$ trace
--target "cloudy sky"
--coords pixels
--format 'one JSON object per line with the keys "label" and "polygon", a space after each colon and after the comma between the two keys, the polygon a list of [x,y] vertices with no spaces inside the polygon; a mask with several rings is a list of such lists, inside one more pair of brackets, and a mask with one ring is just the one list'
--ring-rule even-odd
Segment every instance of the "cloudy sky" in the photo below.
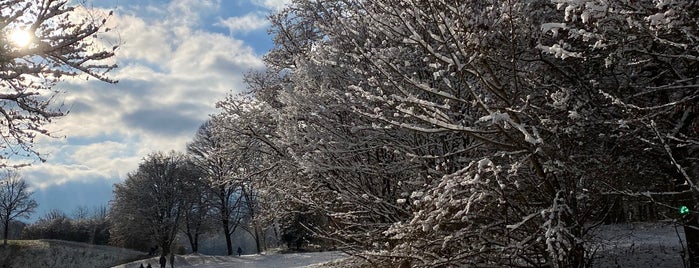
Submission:
{"label": "cloudy sky", "polygon": [[116,60],[120,68],[110,73],[110,77],[119,81],[115,85],[89,80],[66,81],[58,85],[57,89],[65,91],[60,98],[70,110],[68,116],[55,121],[50,127],[59,138],[42,138],[36,148],[47,155],[47,161],[20,170],[34,188],[39,207],[32,220],[53,209],[59,209],[69,214],[78,206],[94,207],[106,204],[111,198],[113,184],[122,181],[128,172],[135,170],[142,159],[153,151],[184,150],[185,144],[190,141],[198,126],[211,114],[216,112],[215,103],[229,93],[245,90],[242,80],[244,73],[262,67],[261,57],[272,47],[271,37],[267,33],[269,24],[264,17],[281,7],[289,0],[176,0],[168,1],[146,0],[93,0],[87,2],[87,7],[115,11],[109,23],[122,42]]}

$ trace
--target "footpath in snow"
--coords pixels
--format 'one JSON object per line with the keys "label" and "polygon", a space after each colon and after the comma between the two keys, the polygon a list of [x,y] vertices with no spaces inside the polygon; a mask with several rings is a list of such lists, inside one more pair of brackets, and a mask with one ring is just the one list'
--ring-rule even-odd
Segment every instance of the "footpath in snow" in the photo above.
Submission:
{"label": "footpath in snow", "polygon": [[[671,222],[644,222],[635,223],[604,225],[598,227],[592,233],[587,247],[592,258],[592,267],[622,267],[647,268],[683,267],[683,253],[686,248],[682,226]],[[273,268],[302,267],[306,268],[319,267],[323,263],[339,260],[348,257],[345,253],[329,251],[331,252],[298,253],[282,254],[276,253],[236,256],[213,256],[193,254],[177,256],[175,262],[175,268],[197,267],[202,268],[227,268],[231,267],[240,268]],[[150,259],[138,261],[113,267],[117,268],[138,268],[140,264],[150,263],[153,267],[158,267],[158,256]]]}
{"label": "footpath in snow", "polygon": [[[239,268],[269,268],[303,267],[310,268],[318,264],[340,259],[347,257],[345,253],[331,251],[329,252],[297,253],[284,254],[276,253],[235,256],[212,256],[196,254],[184,255],[176,256],[174,268],[185,268],[189,267],[206,268],[228,268],[232,267]],[[141,263],[145,266],[150,263],[152,267],[159,267],[158,260],[158,256],[150,259],[142,260],[113,267],[114,268],[138,268]],[[171,267],[168,262],[167,267]]]}

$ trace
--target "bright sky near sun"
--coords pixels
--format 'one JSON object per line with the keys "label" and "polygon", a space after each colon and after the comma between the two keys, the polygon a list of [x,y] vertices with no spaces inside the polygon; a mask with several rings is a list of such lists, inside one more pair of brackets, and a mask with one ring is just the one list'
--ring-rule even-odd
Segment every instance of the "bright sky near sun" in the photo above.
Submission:
{"label": "bright sky near sun", "polygon": [[30,44],[30,43],[32,39],[29,33],[26,31],[19,29],[17,29],[11,33],[9,37],[11,41],[12,42],[18,47],[25,47]]}
{"label": "bright sky near sun", "polygon": [[33,186],[39,207],[32,219],[36,219],[52,209],[60,209],[69,215],[78,206],[94,207],[107,204],[111,197],[113,184],[123,180],[127,173],[136,169],[141,159],[153,151],[183,150],[199,126],[211,114],[216,112],[215,103],[227,94],[245,90],[241,77],[248,71],[263,67],[261,58],[272,46],[271,37],[266,33],[269,25],[265,17],[276,9],[280,9],[288,0],[174,0],[170,1],[142,0],[93,0],[87,2],[86,7],[116,11],[108,22],[121,39],[121,46],[117,53],[116,60],[120,68],[110,73],[110,77],[119,80],[118,84],[107,84],[93,79],[69,81],[57,85],[56,89],[65,91],[59,98],[71,112],[67,116],[53,122],[50,128],[59,139],[41,138],[35,148],[48,155],[45,163],[36,163],[20,171]]}

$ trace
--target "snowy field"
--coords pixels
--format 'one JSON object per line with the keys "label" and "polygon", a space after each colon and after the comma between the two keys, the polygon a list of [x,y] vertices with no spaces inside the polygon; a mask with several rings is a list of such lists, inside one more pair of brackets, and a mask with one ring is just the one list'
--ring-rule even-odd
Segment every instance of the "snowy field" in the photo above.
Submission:
{"label": "snowy field", "polygon": [[[176,268],[194,267],[203,268],[228,268],[232,267],[241,268],[268,268],[302,267],[311,268],[318,264],[340,259],[347,257],[344,253],[338,252],[315,252],[313,253],[304,253],[282,254],[277,253],[248,255],[239,256],[211,256],[194,254],[188,255],[176,256],[175,263]],[[158,257],[139,261],[113,267],[114,268],[137,268],[140,264],[144,264],[144,268],[148,262],[154,267],[159,267],[158,262]],[[169,262],[167,267],[170,267]]]}
{"label": "snowy field", "polygon": [[[657,222],[655,223],[642,223],[603,225],[596,229],[592,235],[592,242],[588,247],[593,253],[593,267],[610,268],[662,268],[683,267],[684,232],[682,226],[667,222]],[[339,252],[317,252],[315,253],[300,253],[286,254],[272,253],[259,255],[225,256],[189,255],[177,256],[174,267],[181,268],[189,267],[210,268],[239,267],[246,268],[307,267],[305,268],[320,267],[321,263],[340,260],[348,256]],[[142,262],[145,266],[148,262],[154,267],[158,267],[157,257],[150,259],[138,261],[113,267],[117,268],[137,268]]]}

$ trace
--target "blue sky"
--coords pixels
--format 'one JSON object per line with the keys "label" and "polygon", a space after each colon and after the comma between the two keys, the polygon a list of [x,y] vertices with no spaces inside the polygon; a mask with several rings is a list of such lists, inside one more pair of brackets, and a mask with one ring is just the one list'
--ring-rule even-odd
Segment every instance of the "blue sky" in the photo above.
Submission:
{"label": "blue sky", "polygon": [[70,214],[78,206],[94,207],[106,204],[111,199],[112,185],[125,179],[127,173],[136,169],[140,160],[153,151],[182,151],[200,125],[211,114],[216,112],[214,105],[227,94],[244,90],[242,79],[245,72],[263,67],[261,58],[272,46],[271,38],[267,33],[269,23],[264,19],[268,14],[283,7],[290,0],[178,0],[166,1],[144,0],[93,0],[87,2],[88,12],[115,12],[108,22],[113,29],[104,41],[117,40],[122,43],[115,59],[120,68],[110,73],[110,77],[119,80],[118,84],[108,84],[92,80],[77,79],[60,83],[55,88],[66,92],[58,97],[71,112],[65,117],[54,121],[49,127],[58,138],[39,138],[36,148],[46,155],[47,162],[34,164],[20,171],[32,186],[39,206],[32,221],[53,209],[58,209]]}

